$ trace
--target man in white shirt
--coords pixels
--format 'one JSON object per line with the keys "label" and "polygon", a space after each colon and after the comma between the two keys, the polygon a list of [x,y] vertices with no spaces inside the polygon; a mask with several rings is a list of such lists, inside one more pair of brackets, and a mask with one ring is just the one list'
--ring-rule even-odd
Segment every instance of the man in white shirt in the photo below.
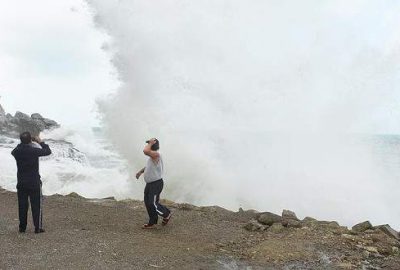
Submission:
{"label": "man in white shirt", "polygon": [[144,201],[149,217],[149,222],[143,225],[143,229],[148,229],[153,228],[158,222],[158,216],[161,216],[163,218],[162,225],[167,225],[171,217],[171,211],[166,207],[159,202],[161,193],[163,189],[164,184],[163,177],[164,169],[162,156],[159,152],[159,141],[154,138],[145,142],[147,143],[143,151],[145,155],[149,157],[146,167],[145,167],[136,174],[137,180],[143,173],[146,184],[144,195]]}

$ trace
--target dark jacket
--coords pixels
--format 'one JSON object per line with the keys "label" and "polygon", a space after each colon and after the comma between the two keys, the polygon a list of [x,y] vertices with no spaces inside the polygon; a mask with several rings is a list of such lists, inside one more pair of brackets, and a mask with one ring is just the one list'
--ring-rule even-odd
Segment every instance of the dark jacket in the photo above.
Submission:
{"label": "dark jacket", "polygon": [[39,157],[43,156],[47,156],[51,154],[51,151],[48,145],[43,142],[40,144],[42,148],[37,148],[33,147],[29,144],[20,144],[10,153],[15,157],[18,171],[17,174],[18,181],[17,185],[17,189],[20,188],[35,189],[41,187],[41,178],[39,172]]}

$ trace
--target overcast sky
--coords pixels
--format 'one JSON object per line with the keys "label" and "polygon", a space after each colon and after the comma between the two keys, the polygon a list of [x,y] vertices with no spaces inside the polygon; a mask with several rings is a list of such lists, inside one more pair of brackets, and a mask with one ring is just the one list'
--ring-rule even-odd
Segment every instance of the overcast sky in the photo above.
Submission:
{"label": "overcast sky", "polygon": [[[110,56],[101,48],[110,38],[94,26],[90,11],[85,3],[81,0],[39,0],[35,1],[23,0],[0,0],[0,102],[7,112],[14,113],[18,110],[28,113],[38,112],[65,125],[79,126],[84,125],[97,125],[95,99],[104,96],[117,88],[119,83],[115,71],[110,63]],[[392,47],[398,47],[399,31],[393,31],[390,22],[397,23],[399,5],[397,1],[388,1],[383,5],[381,1],[355,1],[333,1],[332,8],[345,17],[342,13],[349,13],[359,10],[364,10],[363,14],[368,17],[361,16],[360,24],[363,24],[365,42],[378,48],[383,38],[392,36],[391,41],[382,43],[392,51],[396,51]],[[397,117],[400,113],[397,105],[398,97],[374,116],[378,119],[379,126],[376,132],[399,133],[399,128]],[[393,80],[386,80],[387,84],[392,85],[392,81],[398,81],[398,72],[394,71],[387,76]],[[376,23],[381,14],[386,14],[385,25]],[[364,5],[366,2],[375,3],[377,8],[373,5]],[[365,6],[365,9],[357,8]]]}
{"label": "overcast sky", "polygon": [[17,109],[27,113],[38,112],[63,124],[74,126],[87,124],[96,125],[95,101],[96,97],[103,96],[117,87],[117,80],[108,56],[101,47],[109,38],[94,27],[89,8],[80,0],[39,0],[35,1],[23,0],[0,0],[0,102],[7,112],[14,114]]}

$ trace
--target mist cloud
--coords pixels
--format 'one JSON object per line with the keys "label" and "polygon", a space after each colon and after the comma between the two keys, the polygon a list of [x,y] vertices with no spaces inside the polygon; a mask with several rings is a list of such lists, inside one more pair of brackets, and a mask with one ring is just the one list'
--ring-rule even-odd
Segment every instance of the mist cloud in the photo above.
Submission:
{"label": "mist cloud", "polygon": [[371,140],[357,134],[398,133],[400,112],[396,105],[400,98],[396,88],[399,84],[399,20],[400,3],[376,1],[300,1],[186,1],[172,0],[155,2],[142,0],[131,1],[89,0],[97,26],[110,36],[111,40],[106,46],[119,75],[121,86],[114,94],[98,102],[102,119],[110,137],[121,153],[129,162],[133,173],[144,164],[142,149],[144,140],[151,137],[159,137],[167,166],[167,196],[172,199],[202,204],[218,204],[234,209],[240,206],[279,211],[283,208],[291,208],[302,214],[314,215],[323,218],[339,218],[348,223],[371,217],[380,222],[394,222],[400,225],[400,215],[392,215],[392,200],[385,186],[393,180],[377,161]]}

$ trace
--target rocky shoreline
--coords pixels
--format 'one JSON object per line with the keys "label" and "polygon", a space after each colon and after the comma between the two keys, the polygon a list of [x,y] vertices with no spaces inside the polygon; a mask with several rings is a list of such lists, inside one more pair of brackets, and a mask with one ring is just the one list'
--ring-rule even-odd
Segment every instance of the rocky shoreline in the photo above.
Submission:
{"label": "rocky shoreline", "polygon": [[350,229],[340,225],[334,221],[319,221],[310,217],[299,220],[293,212],[286,210],[280,215],[267,212],[259,213],[253,210],[232,212],[216,206],[202,207],[163,200],[174,212],[172,223],[165,227],[160,226],[154,230],[142,230],[141,226],[146,220],[146,212],[142,201],[129,200],[117,201],[113,198],[95,199],[87,199],[73,193],[66,196],[54,195],[46,197],[44,211],[46,234],[36,235],[30,231],[25,234],[18,234],[17,207],[16,194],[5,190],[0,191],[0,269],[194,269],[400,269],[400,244],[397,233],[387,225],[381,226],[373,226],[368,222],[363,222],[354,226]]}
{"label": "rocky shoreline", "polygon": [[38,113],[35,113],[30,116],[24,113],[17,111],[14,116],[5,112],[0,103],[0,134],[16,138],[21,132],[28,131],[35,136],[39,134],[43,131],[53,129],[60,127],[60,125],[55,121],[44,117]]}

